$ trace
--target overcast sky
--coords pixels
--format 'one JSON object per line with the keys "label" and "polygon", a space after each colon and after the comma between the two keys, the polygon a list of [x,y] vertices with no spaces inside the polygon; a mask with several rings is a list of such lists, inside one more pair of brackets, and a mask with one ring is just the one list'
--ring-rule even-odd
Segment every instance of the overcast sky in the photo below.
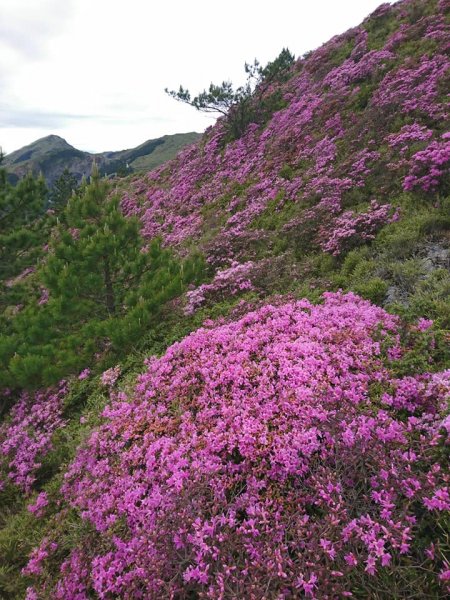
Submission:
{"label": "overcast sky", "polygon": [[8,153],[48,134],[58,134],[79,149],[91,151],[117,150],[136,146],[146,140],[170,133],[204,130],[214,119],[167,97],[163,88],[177,89],[180,83],[195,93],[211,83],[229,79],[237,83],[244,82],[243,65],[257,57],[262,64],[274,59],[285,45],[297,56],[317,47],[334,35],[358,24],[380,4],[382,0],[230,0],[223,2],[199,0],[0,0],[0,146]]}

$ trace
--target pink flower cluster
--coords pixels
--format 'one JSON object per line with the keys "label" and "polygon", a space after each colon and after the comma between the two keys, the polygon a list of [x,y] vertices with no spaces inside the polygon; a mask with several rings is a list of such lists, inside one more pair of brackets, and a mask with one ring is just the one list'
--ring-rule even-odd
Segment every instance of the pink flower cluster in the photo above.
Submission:
{"label": "pink flower cluster", "polygon": [[255,269],[255,263],[251,261],[241,264],[234,261],[229,268],[220,270],[216,274],[212,282],[208,284],[202,284],[197,288],[187,292],[187,303],[185,307],[185,314],[189,315],[192,314],[209,300],[219,301],[220,299],[236,295],[241,292],[254,289],[251,279],[252,273]]}
{"label": "pink flower cluster", "polygon": [[353,211],[346,211],[336,218],[334,223],[333,232],[330,238],[323,241],[321,246],[324,251],[329,252],[334,255],[339,255],[344,249],[348,249],[356,242],[373,239],[377,230],[382,226],[390,221],[389,216],[391,208],[389,204],[383,205],[379,205],[375,200],[371,202],[369,211],[364,213],[356,213]]}
{"label": "pink flower cluster", "polygon": [[382,107],[386,110],[394,110],[398,108],[406,114],[410,113],[419,115],[424,114],[436,119],[445,117],[446,112],[442,103],[438,101],[439,93],[439,84],[447,74],[450,66],[450,62],[445,55],[437,53],[431,57],[427,55],[422,56],[418,65],[411,59],[408,64],[387,74],[374,95],[373,101],[376,106]]}
{"label": "pink flower cluster", "polygon": [[419,141],[424,141],[428,140],[433,136],[433,132],[425,126],[417,123],[403,126],[398,133],[392,134],[387,137],[387,140],[390,147],[398,148],[402,154],[406,152],[410,144]]}
{"label": "pink flower cluster", "polygon": [[334,90],[337,88],[341,91],[346,91],[349,85],[366,79],[375,76],[377,72],[383,70],[388,62],[395,58],[394,54],[387,50],[372,50],[365,53],[356,60],[354,54],[341,65],[330,71],[324,79],[324,83],[329,86]]}
{"label": "pink flower cluster", "polygon": [[114,386],[121,373],[120,364],[114,367],[107,370],[102,373],[101,378],[101,383],[105,386],[110,387]]}
{"label": "pink flower cluster", "polygon": [[[15,484],[22,488],[24,492],[29,493],[36,478],[36,471],[42,466],[40,461],[52,448],[52,434],[65,423],[61,416],[64,398],[67,392],[67,383],[63,380],[57,388],[50,388],[31,393],[24,391],[10,412],[10,419],[4,422],[0,427],[0,474],[2,478],[6,475]],[[4,486],[5,480],[0,481],[0,485]]]}
{"label": "pink flower cluster", "polygon": [[424,318],[420,318],[417,324],[417,329],[422,332],[426,331],[432,327],[434,322],[432,320]]}
{"label": "pink flower cluster", "polygon": [[48,497],[46,492],[42,492],[38,494],[38,495],[34,503],[27,506],[28,511],[35,515],[38,518],[44,515],[45,509],[48,505]]}
{"label": "pink flower cluster", "polygon": [[130,197],[126,192],[120,201],[120,207],[122,211],[125,216],[131,216],[138,215],[140,211],[139,212],[139,207],[135,197]]}
{"label": "pink flower cluster", "polygon": [[427,192],[435,190],[441,182],[445,176],[450,176],[450,133],[443,135],[441,141],[433,141],[423,150],[417,153],[412,157],[413,165],[410,174],[404,179],[403,186],[405,190],[412,190],[417,187]]}
{"label": "pink flower cluster", "polygon": [[62,578],[58,583],[53,597],[57,600],[86,600],[89,598],[88,593],[90,574],[90,564],[87,562],[82,550],[73,550],[68,559],[63,562],[61,569]]}
{"label": "pink flower cluster", "polygon": [[[97,541],[76,549],[62,569],[57,598],[76,590],[77,598],[87,598],[86,589],[93,589],[99,598],[162,598],[194,596],[214,599],[231,597],[258,600],[270,589],[271,597],[333,598],[351,596],[353,581],[371,577],[371,590],[385,583],[384,572],[404,563],[421,574],[422,564],[436,581],[446,582],[438,539],[433,539],[435,551],[426,553],[415,541],[423,510],[435,520],[448,506],[448,470],[440,466],[438,448],[447,434],[442,424],[450,388],[450,372],[399,379],[391,377],[385,353],[400,346],[397,318],[352,294],[327,293],[319,306],[303,300],[276,307],[268,305],[234,322],[198,331],[170,347],[163,357],[150,359],[130,398],[121,392],[104,412],[105,423],[94,433],[68,470],[62,491],[69,502],[97,530]],[[373,392],[385,389],[381,400]]]}
{"label": "pink flower cluster", "polygon": [[26,566],[22,569],[22,573],[26,575],[39,575],[42,571],[43,566],[42,563],[58,548],[58,544],[55,542],[51,542],[48,538],[44,538],[39,546],[32,552],[28,562]]}
{"label": "pink flower cluster", "polygon": [[91,369],[90,368],[86,368],[80,372],[78,376],[78,380],[83,380],[89,377],[91,373]]}
{"label": "pink flower cluster", "polygon": [[37,593],[33,587],[28,587],[26,591],[26,593],[25,600],[39,600],[38,594]]}

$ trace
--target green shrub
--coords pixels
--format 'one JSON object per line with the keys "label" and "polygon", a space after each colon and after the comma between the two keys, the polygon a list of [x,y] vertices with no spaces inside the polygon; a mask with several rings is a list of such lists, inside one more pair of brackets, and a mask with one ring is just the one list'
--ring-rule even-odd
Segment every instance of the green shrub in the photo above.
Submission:
{"label": "green shrub", "polygon": [[357,283],[353,288],[355,292],[364,298],[371,301],[376,304],[380,305],[383,304],[389,286],[386,281],[378,277],[368,279],[366,282]]}
{"label": "green shrub", "polygon": [[279,172],[279,176],[284,179],[291,181],[292,180],[294,175],[294,171],[291,165],[287,164],[284,164],[281,168]]}
{"label": "green shrub", "polygon": [[450,231],[450,215],[433,214],[424,218],[422,222],[419,227],[419,231],[421,235],[429,235],[443,232]]}

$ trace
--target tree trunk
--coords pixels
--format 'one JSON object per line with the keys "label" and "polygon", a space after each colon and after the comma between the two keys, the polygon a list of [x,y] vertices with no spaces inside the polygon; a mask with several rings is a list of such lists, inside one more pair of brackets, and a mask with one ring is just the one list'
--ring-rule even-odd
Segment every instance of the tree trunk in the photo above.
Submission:
{"label": "tree trunk", "polygon": [[104,268],[103,273],[104,277],[105,293],[106,306],[108,311],[110,315],[114,315],[116,311],[115,304],[114,292],[111,277],[109,262],[108,257],[104,256],[103,259],[103,264]]}

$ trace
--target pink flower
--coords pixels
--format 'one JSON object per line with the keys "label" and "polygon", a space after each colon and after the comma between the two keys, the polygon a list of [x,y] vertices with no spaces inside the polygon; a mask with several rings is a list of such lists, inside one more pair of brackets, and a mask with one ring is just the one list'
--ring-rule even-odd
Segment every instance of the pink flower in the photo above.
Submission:
{"label": "pink flower", "polygon": [[38,596],[36,592],[33,587],[28,587],[26,591],[26,593],[25,600],[38,600]]}
{"label": "pink flower", "polygon": [[41,295],[38,301],[39,306],[40,305],[43,305],[47,303],[49,299],[49,290],[45,288],[41,288]]}
{"label": "pink flower", "polygon": [[113,387],[115,384],[121,373],[121,369],[119,365],[115,367],[107,370],[101,375],[101,381],[104,386]]}
{"label": "pink flower", "polygon": [[423,501],[424,505],[430,510],[436,510],[443,511],[450,510],[450,499],[449,492],[447,487],[440,488],[442,489],[437,489],[431,498],[424,497]]}
{"label": "pink flower", "polygon": [[349,566],[355,566],[359,563],[358,562],[353,553],[349,553],[345,555],[344,558],[346,562]]}
{"label": "pink flower", "polygon": [[81,371],[78,377],[79,380],[83,380],[89,377],[91,373],[91,372],[90,368],[86,368],[82,371]]}
{"label": "pink flower", "polygon": [[29,493],[35,480],[36,473],[41,465],[41,460],[52,448],[52,437],[54,432],[66,424],[62,417],[63,401],[67,391],[67,385],[65,381],[61,381],[57,387],[49,388],[32,392],[23,392],[12,408],[9,420],[0,425],[0,462],[5,464],[5,471],[9,479],[21,488],[25,493]]}
{"label": "pink flower", "polygon": [[48,497],[46,492],[41,492],[37,497],[34,503],[27,506],[28,511],[35,515],[36,517],[40,517],[44,515],[44,510],[48,505]]}
{"label": "pink flower", "polygon": [[418,321],[417,325],[417,329],[422,332],[427,330],[431,328],[433,325],[433,321],[428,319],[422,318],[421,317]]}

